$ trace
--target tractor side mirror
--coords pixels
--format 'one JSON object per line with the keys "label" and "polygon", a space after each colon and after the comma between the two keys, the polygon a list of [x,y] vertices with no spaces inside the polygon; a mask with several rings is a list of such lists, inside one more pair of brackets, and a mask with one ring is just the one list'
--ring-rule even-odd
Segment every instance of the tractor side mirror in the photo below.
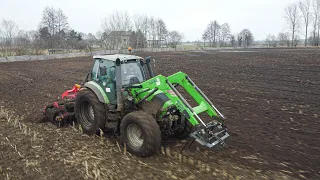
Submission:
{"label": "tractor side mirror", "polygon": [[149,56],[145,58],[146,63],[150,63],[151,61],[151,57]]}
{"label": "tractor side mirror", "polygon": [[85,83],[91,80],[92,80],[92,71],[91,71],[86,75],[85,82]]}
{"label": "tractor side mirror", "polygon": [[104,66],[99,68],[100,74],[100,76],[104,76],[107,75],[107,68]]}
{"label": "tractor side mirror", "polygon": [[145,60],[146,62],[147,67],[149,74],[150,78],[153,78],[154,76],[153,72],[150,65],[151,58],[149,55],[148,58],[147,56]]}

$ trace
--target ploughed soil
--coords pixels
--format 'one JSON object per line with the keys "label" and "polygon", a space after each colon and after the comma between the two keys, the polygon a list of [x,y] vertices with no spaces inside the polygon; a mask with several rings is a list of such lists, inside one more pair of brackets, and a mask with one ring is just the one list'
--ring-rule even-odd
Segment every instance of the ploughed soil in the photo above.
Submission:
{"label": "ploughed soil", "polygon": [[45,105],[55,100],[64,90],[69,89],[76,83],[82,83],[86,75],[90,71],[93,61],[91,57],[39,61],[0,63],[0,105],[3,106],[0,111],[0,179],[159,179],[320,179],[320,49],[250,49],[237,51],[213,51],[150,53],[136,53],[142,56],[151,55],[155,60],[153,69],[156,74],[170,75],[180,70],[188,74],[227,118],[226,122],[231,136],[226,147],[209,149],[193,143],[191,147],[179,153],[186,141],[172,139],[164,141],[162,149],[156,155],[146,158],[139,158],[127,153],[117,137],[106,134],[106,138],[90,137],[81,133],[77,126],[58,128],[50,123],[38,123],[38,114]]}

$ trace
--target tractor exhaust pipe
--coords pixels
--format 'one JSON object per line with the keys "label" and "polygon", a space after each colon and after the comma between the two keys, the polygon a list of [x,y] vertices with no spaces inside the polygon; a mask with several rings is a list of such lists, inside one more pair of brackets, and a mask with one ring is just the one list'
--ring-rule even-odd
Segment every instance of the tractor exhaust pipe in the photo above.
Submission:
{"label": "tractor exhaust pipe", "polygon": [[153,72],[150,65],[151,57],[149,56],[147,57],[146,58],[146,63],[150,78],[153,78],[154,76]]}
{"label": "tractor exhaust pipe", "polygon": [[116,61],[116,79],[117,79],[116,83],[116,87],[117,101],[117,111],[122,111],[123,107],[122,98],[122,92],[121,94],[122,89],[122,85],[121,68],[121,62],[119,58],[117,58]]}

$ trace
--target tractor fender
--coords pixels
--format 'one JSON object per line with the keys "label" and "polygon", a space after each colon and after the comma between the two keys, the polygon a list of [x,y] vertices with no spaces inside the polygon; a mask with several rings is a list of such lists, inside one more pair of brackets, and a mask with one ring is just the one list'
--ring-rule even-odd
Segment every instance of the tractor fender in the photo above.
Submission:
{"label": "tractor fender", "polygon": [[103,89],[98,83],[91,81],[90,81],[86,83],[85,82],[84,87],[85,87],[91,90],[95,93],[99,100],[101,102],[105,104],[110,104],[110,102],[105,91]]}

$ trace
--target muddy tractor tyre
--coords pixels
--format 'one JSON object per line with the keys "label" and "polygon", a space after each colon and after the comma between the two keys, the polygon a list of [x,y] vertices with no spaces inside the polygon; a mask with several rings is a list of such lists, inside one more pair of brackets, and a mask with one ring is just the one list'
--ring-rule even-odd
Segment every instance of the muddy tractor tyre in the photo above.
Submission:
{"label": "muddy tractor tyre", "polygon": [[120,126],[120,131],[121,135],[120,136],[121,140],[126,146],[129,152],[138,156],[144,157],[149,156],[155,153],[159,150],[161,142],[161,135],[160,128],[155,119],[151,115],[146,113],[142,111],[135,111],[137,112],[132,112],[126,115],[122,120]]}
{"label": "muddy tractor tyre", "polygon": [[75,101],[75,116],[77,120],[77,122],[81,125],[83,132],[89,135],[93,135],[99,132],[99,128],[103,130],[106,122],[106,115],[105,108],[104,104],[100,102],[98,98],[94,93],[94,92],[88,89],[87,89],[80,91],[77,95]]}
{"label": "muddy tractor tyre", "polygon": [[192,133],[194,128],[193,127],[191,123],[186,119],[185,118],[186,123],[185,121],[185,126],[183,130],[179,132],[174,133],[174,137],[181,139],[186,139],[190,138],[190,134]]}

